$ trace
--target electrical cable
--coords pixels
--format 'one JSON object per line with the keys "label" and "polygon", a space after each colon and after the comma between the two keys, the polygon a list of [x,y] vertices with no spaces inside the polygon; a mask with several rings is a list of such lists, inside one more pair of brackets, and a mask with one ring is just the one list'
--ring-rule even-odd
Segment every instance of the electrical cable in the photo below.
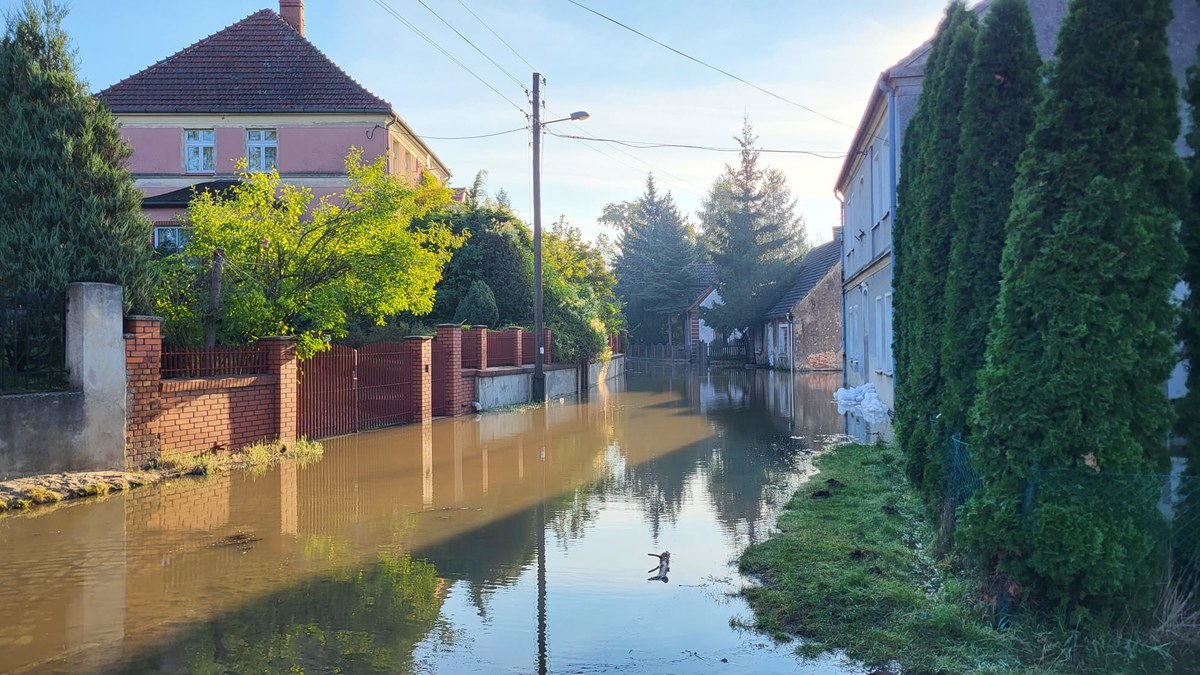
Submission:
{"label": "electrical cable", "polygon": [[374,0],[375,3],[394,18],[399,21],[485,86],[518,110],[527,119],[529,115],[526,110],[514,102],[452,55],[393,9],[385,0]]}
{"label": "electrical cable", "polygon": [[518,52],[483,20],[464,3],[463,0],[458,0],[459,4],[490,32],[515,55],[521,60],[533,71],[539,70],[535,67]]}
{"label": "electrical cable", "polygon": [[856,129],[856,127],[824,114],[816,110],[766,89],[734,74],[681,51],[662,42],[632,27],[574,0],[566,1],[619,26],[698,64],[715,71],[786,103],[795,106],[829,121],[851,129]]}
{"label": "electrical cable", "polygon": [[519,86],[524,88],[524,84],[474,43],[433,9],[423,0],[417,0],[417,2],[430,12],[440,21],[466,42],[481,55],[512,80]]}
{"label": "electrical cable", "polygon": [[[558,137],[575,139],[583,141],[592,141],[610,143],[638,149],[671,148],[700,150],[718,152],[741,152],[742,148],[707,146],[686,144],[631,141],[590,136],[579,136],[549,132]],[[787,149],[754,148],[754,152],[782,154],[801,154],[824,159],[843,159],[847,155],[831,152]]]}
{"label": "electrical cable", "polygon": [[510,134],[529,129],[528,125],[516,128],[493,133],[467,136],[459,136],[449,137],[437,136],[419,135],[422,139],[445,140],[463,140],[487,138]]}

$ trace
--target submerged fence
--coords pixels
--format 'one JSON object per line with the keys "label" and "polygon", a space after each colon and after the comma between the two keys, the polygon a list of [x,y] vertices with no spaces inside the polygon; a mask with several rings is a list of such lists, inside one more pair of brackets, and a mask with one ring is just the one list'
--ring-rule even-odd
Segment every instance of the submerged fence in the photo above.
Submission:
{"label": "submerged fence", "polygon": [[67,381],[65,341],[65,323],[66,311],[65,296],[61,294],[44,295],[28,294],[0,294],[0,393],[34,392],[63,389]]}

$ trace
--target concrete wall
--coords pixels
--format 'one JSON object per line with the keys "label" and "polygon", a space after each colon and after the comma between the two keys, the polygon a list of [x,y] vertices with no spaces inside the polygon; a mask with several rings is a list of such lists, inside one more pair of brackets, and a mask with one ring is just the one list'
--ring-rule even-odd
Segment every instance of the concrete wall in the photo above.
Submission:
{"label": "concrete wall", "polygon": [[566,396],[573,395],[578,392],[578,371],[575,369],[556,369],[546,371],[546,389],[547,397],[551,399]]}
{"label": "concrete wall", "polygon": [[527,403],[531,400],[531,392],[532,370],[505,369],[495,374],[480,372],[476,378],[476,400],[480,405],[481,410],[485,410]]}
{"label": "concrete wall", "polygon": [[66,324],[66,362],[70,392],[0,396],[0,476],[73,470],[123,469],[126,404],[124,339],[122,329],[123,295],[121,286],[97,283],[78,283],[69,285]]}

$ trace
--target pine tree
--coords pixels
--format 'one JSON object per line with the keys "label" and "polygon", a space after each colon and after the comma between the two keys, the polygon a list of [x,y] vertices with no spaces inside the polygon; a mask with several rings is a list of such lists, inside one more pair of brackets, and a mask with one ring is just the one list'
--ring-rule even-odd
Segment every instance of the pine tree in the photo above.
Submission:
{"label": "pine tree", "polygon": [[738,142],[741,148],[738,166],[726,165],[724,175],[716,180],[700,213],[713,262],[718,265],[717,288],[723,303],[705,312],[705,321],[724,332],[744,329],[753,324],[776,298],[780,281],[788,264],[793,261],[786,250],[800,250],[790,238],[804,227],[795,220],[787,223],[779,214],[794,213],[794,209],[779,207],[793,202],[785,184],[774,184],[768,181],[768,171],[758,166],[759,153],[751,124],[747,118]]}
{"label": "pine tree", "polygon": [[896,349],[896,434],[907,459],[907,474],[916,485],[935,495],[941,488],[941,425],[936,422],[941,385],[940,360],[945,321],[944,290],[953,226],[951,203],[959,152],[959,116],[962,108],[966,75],[972,58],[977,30],[975,15],[957,0],[950,5],[932,45],[921,96],[904,144],[898,202],[897,229],[894,233],[893,274]]}
{"label": "pine tree", "polygon": [[1172,15],[1169,0],[1075,0],[1060,31],[1055,64],[1028,150],[1022,155],[1002,260],[1001,292],[979,384],[975,461],[985,483],[969,505],[965,535],[975,554],[1021,583],[1030,594],[1063,605],[1136,607],[1148,585],[1155,583],[1155,526],[1161,524],[1156,480],[1139,486],[1120,477],[1165,470],[1171,413],[1163,385],[1175,362],[1171,295],[1184,258],[1174,229],[1186,201],[1184,169],[1172,146],[1179,132],[1175,82],[1168,57],[1166,29]]}
{"label": "pine tree", "polygon": [[1180,237],[1187,255],[1182,277],[1190,289],[1184,301],[1180,327],[1180,339],[1183,345],[1183,355],[1188,364],[1187,377],[1187,394],[1179,404],[1177,431],[1187,442],[1190,458],[1189,464],[1196,473],[1200,473],[1200,433],[1200,50],[1198,50],[1198,63],[1188,70],[1188,86],[1184,94],[1189,107],[1191,124],[1186,138],[1193,153],[1187,160],[1189,171],[1189,208],[1185,209],[1181,225]]}
{"label": "pine tree", "polygon": [[1034,124],[1040,87],[1040,64],[1033,28],[1026,0],[996,0],[985,19],[967,77],[961,120],[960,145],[961,149],[950,206],[954,229],[945,286],[945,335],[942,345],[940,409],[942,425],[948,432],[967,432],[968,412],[975,399],[978,371],[982,368],[989,321],[994,314],[1000,283],[1000,262],[1018,160]]}
{"label": "pine tree", "polygon": [[499,315],[494,295],[487,283],[481,280],[477,280],[471,286],[469,290],[457,307],[454,318],[455,323],[470,325],[477,325],[497,327]]}
{"label": "pine tree", "polygon": [[691,282],[685,270],[696,259],[696,249],[690,238],[687,222],[680,213],[670,193],[661,195],[651,174],[647,179],[645,193],[628,208],[610,204],[606,211],[606,222],[617,225],[620,231],[619,252],[614,264],[614,271],[618,278],[617,293],[626,304],[625,313],[636,337],[653,341],[658,339],[669,316],[685,310],[690,300],[687,296]]}
{"label": "pine tree", "polygon": [[88,93],[78,74],[62,24],[65,11],[48,2],[40,9],[29,0],[22,11],[10,17],[0,47],[0,291],[31,291],[61,295],[68,283],[80,281],[109,282],[125,286],[125,305],[148,310],[153,282],[151,271],[151,225],[140,213],[141,197],[124,165],[130,153],[110,112]]}

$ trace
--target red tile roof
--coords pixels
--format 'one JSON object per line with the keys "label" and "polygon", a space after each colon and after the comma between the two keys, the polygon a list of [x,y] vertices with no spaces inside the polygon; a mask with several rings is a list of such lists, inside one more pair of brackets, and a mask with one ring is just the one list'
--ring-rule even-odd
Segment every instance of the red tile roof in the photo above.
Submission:
{"label": "red tile roof", "polygon": [[98,95],[114,113],[294,113],[391,112],[390,105],[361,86],[273,11],[262,10],[101,91]]}

